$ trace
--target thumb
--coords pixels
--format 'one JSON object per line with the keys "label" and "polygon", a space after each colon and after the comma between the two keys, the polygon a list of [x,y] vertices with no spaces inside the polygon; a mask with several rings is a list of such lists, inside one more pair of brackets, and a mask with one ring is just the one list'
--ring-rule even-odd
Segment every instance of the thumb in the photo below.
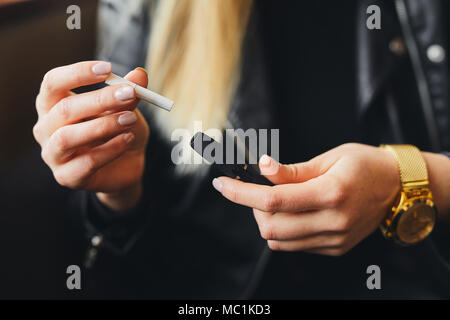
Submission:
{"label": "thumb", "polygon": [[126,80],[133,82],[145,88],[147,88],[148,82],[148,75],[145,69],[141,68],[136,68],[127,74],[125,77]]}
{"label": "thumb", "polygon": [[317,166],[314,161],[303,162],[294,164],[280,164],[279,162],[267,155],[263,155],[259,161],[259,167],[262,174],[274,184],[283,184],[304,182],[320,175],[320,172],[317,168]]}

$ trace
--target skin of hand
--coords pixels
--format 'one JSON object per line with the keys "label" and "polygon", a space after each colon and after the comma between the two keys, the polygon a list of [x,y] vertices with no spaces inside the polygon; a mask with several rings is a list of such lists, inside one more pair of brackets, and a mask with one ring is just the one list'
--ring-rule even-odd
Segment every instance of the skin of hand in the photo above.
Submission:
{"label": "skin of hand", "polygon": [[[142,177],[145,161],[145,150],[149,135],[149,128],[143,116],[136,108],[138,101],[133,87],[126,85],[116,85],[81,94],[74,94],[71,90],[78,87],[103,82],[111,73],[111,63],[99,61],[86,61],[52,69],[44,76],[36,102],[38,119],[33,128],[33,135],[42,148],[41,157],[51,169],[56,180],[60,185],[74,189],[83,189],[93,191],[104,204],[114,210],[126,210],[136,205],[142,194]],[[147,86],[148,77],[144,69],[138,68],[129,73],[125,78],[143,87]]]}
{"label": "skin of hand", "polygon": [[[339,256],[344,254],[377,229],[387,213],[395,203],[401,189],[401,185],[397,163],[390,151],[362,144],[350,143],[339,146],[306,162],[287,165],[282,165],[268,156],[261,157],[259,164],[262,173],[276,185],[272,187],[247,183],[226,177],[220,177],[213,180],[213,186],[226,198],[236,203],[253,208],[255,218],[262,237],[268,241],[269,249],[284,251],[300,251],[333,256]],[[431,181],[445,172],[447,176],[441,177],[439,183],[430,183],[437,206],[445,212],[449,211],[450,187],[450,162],[447,157],[436,154],[424,153]],[[446,194],[440,191],[446,189]]]}

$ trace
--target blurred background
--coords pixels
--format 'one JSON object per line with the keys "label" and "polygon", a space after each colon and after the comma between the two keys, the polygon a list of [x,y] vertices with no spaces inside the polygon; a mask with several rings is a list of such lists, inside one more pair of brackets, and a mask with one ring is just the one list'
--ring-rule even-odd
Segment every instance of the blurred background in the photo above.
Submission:
{"label": "blurred background", "polygon": [[[60,0],[0,0],[0,298],[59,298],[68,293],[65,289],[65,266],[71,263],[67,253],[70,243],[63,243],[65,228],[64,213],[61,206],[67,199],[67,191],[55,183],[49,169],[40,160],[40,149],[32,135],[32,127],[36,121],[35,100],[42,78],[47,71],[55,67],[93,58],[95,49],[97,1],[91,0],[70,1]],[[81,17],[82,25],[81,30],[70,30],[66,27],[67,7],[74,4],[82,7]]]}

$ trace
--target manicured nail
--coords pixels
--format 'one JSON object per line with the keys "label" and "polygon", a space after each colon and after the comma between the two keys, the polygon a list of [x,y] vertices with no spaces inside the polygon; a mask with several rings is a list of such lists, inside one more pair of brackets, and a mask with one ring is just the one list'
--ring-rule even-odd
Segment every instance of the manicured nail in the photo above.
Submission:
{"label": "manicured nail", "polygon": [[140,67],[138,67],[134,69],[137,70],[143,71],[147,73],[147,72],[144,68]]}
{"label": "manicured nail", "polygon": [[130,86],[123,86],[116,90],[114,94],[115,98],[118,100],[124,101],[132,99],[135,97],[135,93],[134,88],[133,88]]}
{"label": "manicured nail", "polygon": [[123,137],[124,141],[128,144],[132,141],[133,141],[135,136],[134,135],[133,133],[126,133]]}
{"label": "manicured nail", "polygon": [[144,68],[140,67],[138,67],[133,70],[130,71],[130,73],[129,71],[125,77],[126,78],[132,73],[135,71],[139,70],[144,72],[147,73],[147,72]]}
{"label": "manicured nail", "polygon": [[264,175],[273,175],[277,173],[280,166],[280,164],[274,159],[267,155],[263,155],[260,159],[259,163],[261,172]]}
{"label": "manicured nail", "polygon": [[217,191],[222,192],[223,185],[221,181],[219,179],[215,178],[214,178],[212,182],[213,187],[217,190]]}
{"label": "manicured nail", "polygon": [[137,120],[137,115],[133,112],[127,112],[119,116],[118,121],[118,123],[122,126],[128,126],[136,122]]}
{"label": "manicured nail", "polygon": [[263,166],[268,167],[271,163],[271,158],[267,155],[266,154],[264,155],[260,158],[260,164]]}
{"label": "manicured nail", "polygon": [[99,62],[92,67],[92,72],[97,75],[105,75],[111,73],[112,69],[111,63],[107,62]]}

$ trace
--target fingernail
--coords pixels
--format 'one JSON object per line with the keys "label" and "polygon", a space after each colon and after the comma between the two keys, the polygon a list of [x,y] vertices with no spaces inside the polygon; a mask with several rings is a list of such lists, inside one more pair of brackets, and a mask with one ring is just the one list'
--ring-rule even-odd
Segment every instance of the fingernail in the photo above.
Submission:
{"label": "fingernail", "polygon": [[147,72],[144,68],[140,67],[138,67],[133,70],[130,71],[130,73],[129,71],[125,77],[126,78],[133,72],[138,70],[143,71],[147,74]]}
{"label": "fingernail", "polygon": [[134,134],[132,133],[126,133],[123,137],[124,141],[128,144],[132,141],[134,140]]}
{"label": "fingernail", "polygon": [[121,87],[115,91],[114,95],[117,100],[125,101],[128,100],[133,99],[135,96],[134,88],[133,88],[130,86],[125,86]]}
{"label": "fingernail", "polygon": [[133,112],[127,112],[119,116],[118,121],[118,123],[122,126],[128,126],[136,122],[137,120],[137,115]]}
{"label": "fingernail", "polygon": [[271,159],[268,155],[264,154],[260,159],[260,163],[261,165],[266,167],[270,165],[271,163]]}
{"label": "fingernail", "polygon": [[107,62],[99,62],[92,67],[92,72],[97,75],[105,75],[111,73],[112,69],[111,63]]}
{"label": "fingernail", "polygon": [[140,67],[138,67],[134,69],[137,70],[143,71],[147,73],[147,72],[144,68]]}
{"label": "fingernail", "polygon": [[259,163],[261,172],[264,175],[272,175],[276,174],[280,166],[280,164],[274,159],[267,155],[263,155],[260,159]]}
{"label": "fingernail", "polygon": [[214,178],[212,182],[213,187],[217,190],[217,191],[222,192],[223,185],[221,181],[219,179],[215,178]]}

